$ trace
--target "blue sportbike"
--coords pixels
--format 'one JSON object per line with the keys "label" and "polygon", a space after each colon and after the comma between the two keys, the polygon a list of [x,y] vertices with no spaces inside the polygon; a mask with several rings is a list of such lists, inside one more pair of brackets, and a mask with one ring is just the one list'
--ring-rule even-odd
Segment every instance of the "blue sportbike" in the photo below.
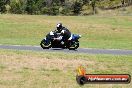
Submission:
{"label": "blue sportbike", "polygon": [[[41,41],[40,46],[44,49],[55,48],[59,48],[72,50],[76,50],[79,46],[79,40],[81,37],[81,35],[75,34],[71,34],[71,37],[65,42],[62,41],[62,37],[64,36],[61,36],[53,31],[51,31],[51,32],[47,34],[45,38]],[[57,38],[60,37],[60,40],[55,40],[55,38]]]}

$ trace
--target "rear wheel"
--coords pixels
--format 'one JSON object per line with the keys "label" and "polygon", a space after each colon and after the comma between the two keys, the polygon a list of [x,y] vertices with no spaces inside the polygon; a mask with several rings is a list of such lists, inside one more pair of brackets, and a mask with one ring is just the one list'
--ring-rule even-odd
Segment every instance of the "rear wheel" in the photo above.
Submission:
{"label": "rear wheel", "polygon": [[51,42],[47,44],[45,39],[43,39],[40,44],[40,45],[43,49],[47,49],[51,48]]}

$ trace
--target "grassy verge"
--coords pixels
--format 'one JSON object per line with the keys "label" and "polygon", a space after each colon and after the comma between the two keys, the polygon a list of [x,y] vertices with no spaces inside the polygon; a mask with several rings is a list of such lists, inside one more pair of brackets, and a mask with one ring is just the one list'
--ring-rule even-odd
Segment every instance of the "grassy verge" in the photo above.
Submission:
{"label": "grassy verge", "polygon": [[[76,69],[80,64],[84,65],[86,69],[88,74],[94,73],[94,74],[98,73],[105,74],[114,74],[121,73],[128,74],[132,75],[132,56],[126,56],[102,55],[96,55],[78,54],[74,54],[58,53],[40,52],[22,51],[4,50],[0,50],[0,88],[78,88],[80,87],[76,82],[75,78],[76,74]],[[90,84],[82,86],[82,88],[130,88],[132,85],[131,83],[129,84]]]}
{"label": "grassy verge", "polygon": [[11,15],[7,14],[9,15],[0,15],[0,44],[9,44],[28,45],[39,45],[40,42],[43,37],[50,31],[55,28],[56,23],[61,22],[62,22],[74,33],[81,34],[82,36],[82,38],[80,40],[81,44],[80,47],[99,48],[109,48],[128,49],[132,49],[132,40],[131,42],[132,36],[132,20],[131,16],[114,16],[110,17],[102,16],[52,16],[32,15]]}

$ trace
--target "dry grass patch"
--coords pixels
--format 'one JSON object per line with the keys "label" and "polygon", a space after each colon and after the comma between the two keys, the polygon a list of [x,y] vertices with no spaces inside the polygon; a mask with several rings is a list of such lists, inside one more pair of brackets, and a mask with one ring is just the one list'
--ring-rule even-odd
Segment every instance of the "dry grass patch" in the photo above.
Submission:
{"label": "dry grass patch", "polygon": [[[132,70],[131,72],[132,66],[132,59],[131,61],[132,56],[122,56],[102,55],[97,55],[77,54],[70,54],[62,53],[42,52],[37,52],[21,51],[1,50],[0,51],[0,87],[3,88],[54,88],[78,88],[80,87],[76,82],[75,78],[76,74],[76,68],[80,65],[84,65],[87,71],[87,73],[91,74],[92,73],[96,74],[101,73],[99,74],[121,73],[125,74],[127,73],[132,74]],[[102,85],[96,84],[91,84],[83,86],[83,88],[100,88],[104,87],[111,88],[121,88],[119,87],[126,88],[130,88],[131,84],[127,84],[123,85],[123,84],[118,85],[114,84]]]}
{"label": "dry grass patch", "polygon": [[0,55],[0,59],[1,57],[0,61],[2,64],[3,62],[6,67],[8,66],[8,69],[20,69],[24,67],[26,68],[27,66],[27,68],[30,67],[30,69],[38,69],[42,67],[46,68],[47,69],[51,69],[51,70],[56,68],[60,70],[66,70],[70,68],[75,68],[80,65],[82,64],[86,65],[84,64],[95,64],[95,62],[94,61],[90,61],[78,59],[73,59],[71,58],[70,60],[68,59],[53,58],[51,59],[52,58],[49,59],[44,57],[40,57],[29,55],[15,55],[17,54],[13,55],[9,55],[4,54]]}

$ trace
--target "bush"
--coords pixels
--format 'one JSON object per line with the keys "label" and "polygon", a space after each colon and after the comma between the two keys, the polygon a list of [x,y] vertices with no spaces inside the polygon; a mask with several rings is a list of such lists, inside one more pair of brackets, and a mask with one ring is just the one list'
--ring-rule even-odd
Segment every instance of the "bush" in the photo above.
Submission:
{"label": "bush", "polygon": [[10,9],[12,13],[19,14],[21,14],[25,12],[25,6],[26,8],[25,3],[25,2],[21,0],[12,0],[10,4],[11,9]]}
{"label": "bush", "polygon": [[77,14],[75,15],[80,14],[80,12],[82,9],[83,3],[78,1],[75,1],[74,5],[73,6],[73,10],[74,14]]}
{"label": "bush", "polygon": [[[85,14],[85,15],[89,14],[89,10],[91,14],[91,10],[95,15],[96,13],[97,12],[95,7],[98,7],[103,9],[108,8],[112,8],[123,4],[122,3],[121,1],[125,1],[123,2],[127,5],[128,3],[128,5],[132,3],[132,0],[0,0],[0,13],[4,13],[8,12],[9,14],[9,12],[19,14],[39,14],[56,15],[76,15]],[[85,7],[89,6],[88,7],[88,8]]]}
{"label": "bush", "polygon": [[57,7],[53,7],[53,6],[49,8],[47,7],[42,8],[42,14],[51,15],[58,15],[59,13],[59,7],[55,6]]}
{"label": "bush", "polygon": [[70,15],[71,14],[71,10],[70,9],[66,7],[62,7],[62,11],[61,9],[60,14],[66,15]]}
{"label": "bush", "polygon": [[6,4],[8,4],[8,1],[4,0],[0,0],[0,11],[1,13],[5,13],[6,11]]}
{"label": "bush", "polygon": [[50,9],[46,7],[43,7],[41,10],[42,14],[47,14],[48,16],[49,12]]}

